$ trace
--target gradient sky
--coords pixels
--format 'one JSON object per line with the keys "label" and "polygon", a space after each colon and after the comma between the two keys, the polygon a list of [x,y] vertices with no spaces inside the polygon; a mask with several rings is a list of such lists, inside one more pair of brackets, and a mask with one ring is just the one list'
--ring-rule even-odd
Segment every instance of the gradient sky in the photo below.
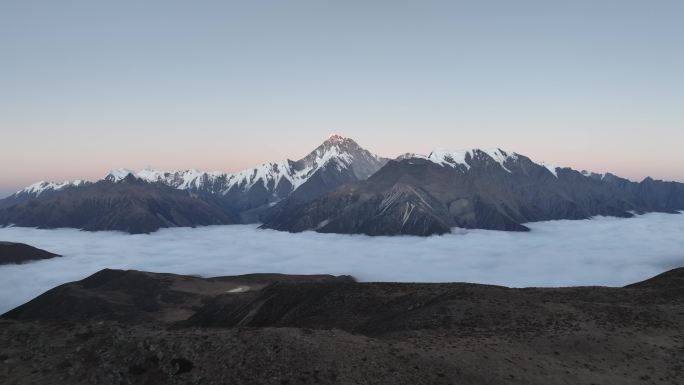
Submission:
{"label": "gradient sky", "polygon": [[536,160],[600,172],[609,171],[637,180],[647,176],[684,182],[684,1],[577,0],[573,1],[192,1],[55,1],[3,0],[0,6],[0,191],[4,195],[37,180],[94,179],[117,167],[173,169],[239,170],[265,161],[302,157],[333,132],[349,136],[371,151],[389,157],[405,152],[427,153],[433,148],[499,147],[525,154]]}

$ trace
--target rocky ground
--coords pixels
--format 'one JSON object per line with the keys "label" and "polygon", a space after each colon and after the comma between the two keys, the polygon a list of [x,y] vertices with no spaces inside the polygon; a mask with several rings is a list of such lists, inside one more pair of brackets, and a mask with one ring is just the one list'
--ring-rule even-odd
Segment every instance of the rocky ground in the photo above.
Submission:
{"label": "rocky ground", "polygon": [[255,275],[209,279],[132,271],[104,270],[81,281],[62,285],[3,315],[0,324],[0,384],[498,384],[682,384],[684,368],[684,269],[676,269],[644,282],[621,288],[594,287],[519,289],[470,284],[428,284],[356,283],[351,277]]}

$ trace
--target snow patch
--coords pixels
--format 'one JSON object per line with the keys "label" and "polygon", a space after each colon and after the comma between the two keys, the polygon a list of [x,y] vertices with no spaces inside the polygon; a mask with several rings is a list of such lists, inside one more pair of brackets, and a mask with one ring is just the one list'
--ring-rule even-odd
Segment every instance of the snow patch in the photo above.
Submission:
{"label": "snow patch", "polygon": [[560,167],[544,162],[541,162],[540,165],[544,167],[550,172],[554,175],[554,177],[558,178],[557,171],[558,167],[559,169]]}
{"label": "snow patch", "polygon": [[427,157],[427,159],[435,163],[439,164],[443,166],[451,166],[462,165],[469,169],[470,169],[470,165],[467,163],[466,158],[469,154],[472,157],[471,150],[450,150],[442,148],[437,148],[432,151]]}
{"label": "snow patch", "polygon": [[117,182],[122,180],[124,179],[129,175],[133,174],[135,173],[131,170],[124,168],[118,168],[120,169],[115,169],[110,171],[108,175],[104,178],[113,182]]}
{"label": "snow patch", "polygon": [[246,292],[250,290],[250,286],[238,286],[238,287],[228,290],[227,293],[242,293]]}

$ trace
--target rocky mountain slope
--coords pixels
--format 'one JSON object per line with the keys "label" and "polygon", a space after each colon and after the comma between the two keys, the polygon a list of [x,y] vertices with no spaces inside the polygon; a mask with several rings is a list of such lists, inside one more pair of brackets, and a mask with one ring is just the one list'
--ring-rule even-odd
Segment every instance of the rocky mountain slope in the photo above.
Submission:
{"label": "rocky mountain slope", "polygon": [[400,234],[423,235],[447,233],[454,227],[517,231],[527,231],[526,222],[560,219],[583,219],[598,215],[628,217],[636,213],[656,211],[673,212],[684,209],[684,183],[655,181],[649,178],[637,184],[610,174],[600,175],[539,164],[520,154],[510,153],[497,149],[456,152],[437,150],[426,157],[409,154],[389,163],[367,180],[343,186],[314,200],[305,203],[289,201],[274,215],[265,222],[263,227],[294,232],[309,230],[338,233],[361,233],[371,235],[391,235]]}
{"label": "rocky mountain slope", "polygon": [[129,271],[105,270],[83,280],[58,287],[3,315],[0,320],[0,382],[8,384],[51,383],[96,384],[222,384],[228,379],[235,384],[364,384],[543,384],[554,383],[677,384],[684,374],[680,358],[684,340],[684,269],[675,269],[652,279],[624,288],[591,287],[510,289],[505,287],[458,283],[421,284],[356,283],[350,277],[261,275],[203,278]]}
{"label": "rocky mountain slope", "polygon": [[182,226],[195,226],[238,223],[237,217],[215,200],[198,198],[187,191],[175,189],[156,183],[146,183],[130,175],[120,181],[114,182],[107,180],[71,187],[55,192],[46,192],[37,197],[0,210],[0,223],[29,227],[50,228],[71,227],[90,231],[107,230],[114,230],[132,233],[147,233],[162,228]]}

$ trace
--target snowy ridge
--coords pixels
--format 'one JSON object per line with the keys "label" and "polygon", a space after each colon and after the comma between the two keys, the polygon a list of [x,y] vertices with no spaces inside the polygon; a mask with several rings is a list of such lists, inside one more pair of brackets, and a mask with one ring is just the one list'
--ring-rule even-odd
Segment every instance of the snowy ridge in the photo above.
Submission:
{"label": "snowy ridge", "polygon": [[118,168],[120,169],[115,169],[110,171],[109,173],[104,179],[109,181],[116,182],[120,181],[126,178],[129,174],[134,174],[134,172],[128,169],[122,168]]}
{"label": "snowy ridge", "polygon": [[466,150],[458,151],[450,150],[442,148],[436,148],[425,158],[435,163],[439,164],[443,166],[449,166],[453,167],[457,165],[462,165],[466,167],[466,169],[470,169],[470,165],[466,160],[467,156],[471,154],[471,150]]}
{"label": "snowy ridge", "polygon": [[[130,175],[138,179],[152,183],[160,183],[176,189],[208,192],[214,194],[226,194],[232,191],[246,192],[259,183],[275,196],[277,188],[286,193],[294,191],[307,181],[310,177],[323,168],[333,167],[339,171],[350,170],[361,180],[368,177],[383,165],[386,160],[363,149],[351,139],[332,133],[320,146],[298,161],[286,160],[265,163],[234,173],[218,172],[207,172],[194,169],[165,171],[146,168],[137,172],[124,168],[112,170],[102,180],[113,182],[120,182]],[[474,159],[488,158],[508,172],[512,172],[506,166],[507,162],[518,160],[519,155],[513,152],[508,152],[498,148],[484,149],[451,150],[437,147],[428,156],[412,153],[408,153],[398,156],[398,160],[414,158],[426,159],[442,166],[457,167],[463,166],[465,171],[470,170]],[[78,186],[86,182],[81,180],[58,183],[41,181],[18,191],[17,194],[27,193],[37,196],[48,190],[59,190],[69,186]],[[540,161],[539,165],[545,167],[556,179],[558,167]],[[604,175],[582,172],[587,176],[592,175],[601,179]]]}
{"label": "snowy ridge", "polygon": [[205,172],[194,169],[179,171],[160,171],[147,168],[133,174],[137,178],[152,183],[162,183],[171,187],[179,189],[197,189],[201,188],[208,183],[215,182],[226,175],[220,172]]}
{"label": "snowy ridge", "polygon": [[424,155],[415,153],[407,152],[396,157],[395,160],[400,160],[416,158],[421,159],[428,159],[428,157]]}
{"label": "snowy ridge", "polygon": [[245,170],[232,174],[224,174],[226,178],[226,184],[223,190],[224,193],[235,187],[243,191],[248,190],[259,182],[262,182],[264,187],[268,187],[272,183],[273,188],[278,186],[283,179],[288,180],[291,184],[295,177],[290,163],[287,159],[286,161],[281,161],[264,163],[254,168]]}
{"label": "snowy ridge", "polygon": [[606,178],[607,173],[599,173],[591,172],[586,170],[582,170],[581,173],[582,175],[586,177],[591,178],[602,180]]}
{"label": "snowy ridge", "polygon": [[[512,173],[505,165],[507,161],[514,161],[519,158],[519,154],[502,150],[498,148],[485,149],[452,150],[441,148],[436,148],[428,156],[411,153],[406,153],[397,157],[398,160],[416,158],[429,160],[439,165],[452,167],[463,166],[468,171],[471,167],[471,163],[473,159],[484,154],[490,158],[507,172]],[[554,177],[558,178],[557,170],[559,167],[555,165],[543,162],[537,164],[547,169]]]}
{"label": "snowy ridge", "polygon": [[224,193],[236,187],[243,191],[249,189],[261,181],[265,187],[271,186],[276,187],[284,180],[288,181],[293,191],[307,181],[316,171],[325,166],[332,165],[339,170],[348,168],[354,159],[353,155],[344,150],[340,144],[346,139],[332,134],[328,141],[301,160],[296,162],[289,160],[265,163],[254,168],[245,170],[232,174],[226,174],[226,184]]}
{"label": "snowy ridge", "polygon": [[214,193],[223,192],[235,187],[247,190],[261,180],[266,187],[270,181],[275,181],[276,185],[283,176],[281,170],[287,170],[286,162],[271,162],[263,164],[251,169],[247,169],[233,174],[221,172],[207,172],[194,169],[184,170],[156,170],[148,168],[135,172],[125,169],[112,170],[104,179],[114,182],[119,182],[129,175],[141,180],[152,183],[161,183],[170,187],[183,190],[197,190],[208,188]]}
{"label": "snowy ridge", "polygon": [[[263,163],[253,168],[246,169],[235,173],[213,172],[206,172],[193,169],[178,171],[161,171],[147,168],[138,172],[134,172],[124,168],[113,170],[103,179],[114,182],[118,182],[131,175],[138,179],[153,183],[162,183],[171,187],[184,190],[197,190],[206,189],[213,193],[226,193],[234,189],[247,191],[260,182],[266,188],[276,188],[284,180],[290,184],[292,192],[304,183],[317,171],[321,168],[331,165],[340,170],[350,167],[355,158],[348,150],[349,146],[359,146],[350,139],[334,134],[320,146],[304,158],[296,162],[289,160]],[[381,159],[375,155],[370,154],[376,160]]]}
{"label": "snowy ridge", "polygon": [[33,195],[37,197],[44,192],[48,190],[52,190],[57,191],[69,186],[79,186],[87,182],[79,179],[74,181],[65,181],[61,183],[50,182],[42,181],[35,183],[23,189],[16,192],[16,195],[27,194]]}
{"label": "snowy ridge", "polygon": [[551,172],[554,176],[554,177],[558,178],[557,172],[558,166],[544,162],[541,162],[540,165],[544,167]]}
{"label": "snowy ridge", "polygon": [[[261,181],[265,187],[271,186],[275,187],[279,185],[283,179],[290,183],[292,191],[296,190],[321,168],[328,166],[333,166],[341,171],[350,167],[355,158],[350,152],[347,147],[351,145],[358,147],[351,139],[333,134],[324,143],[302,159],[296,162],[289,160],[265,163],[254,168],[231,174],[226,174],[226,184],[224,192],[237,188],[247,190]],[[379,159],[376,155],[372,155],[375,159]]]}
{"label": "snowy ridge", "polygon": [[436,148],[425,158],[443,166],[449,166],[453,167],[458,165],[462,165],[466,167],[466,169],[470,169],[471,165],[469,164],[468,159],[472,159],[480,153],[486,154],[508,172],[512,172],[505,167],[505,162],[509,160],[516,160],[519,156],[514,153],[509,153],[497,148],[493,149],[450,150],[441,148]]}
{"label": "snowy ridge", "polygon": [[328,141],[301,160],[296,163],[300,164],[300,169],[296,172],[302,175],[308,175],[312,173],[316,170],[334,160],[336,168],[341,169],[349,167],[354,159],[353,155],[344,149],[343,142],[336,138],[340,136],[334,136]]}

